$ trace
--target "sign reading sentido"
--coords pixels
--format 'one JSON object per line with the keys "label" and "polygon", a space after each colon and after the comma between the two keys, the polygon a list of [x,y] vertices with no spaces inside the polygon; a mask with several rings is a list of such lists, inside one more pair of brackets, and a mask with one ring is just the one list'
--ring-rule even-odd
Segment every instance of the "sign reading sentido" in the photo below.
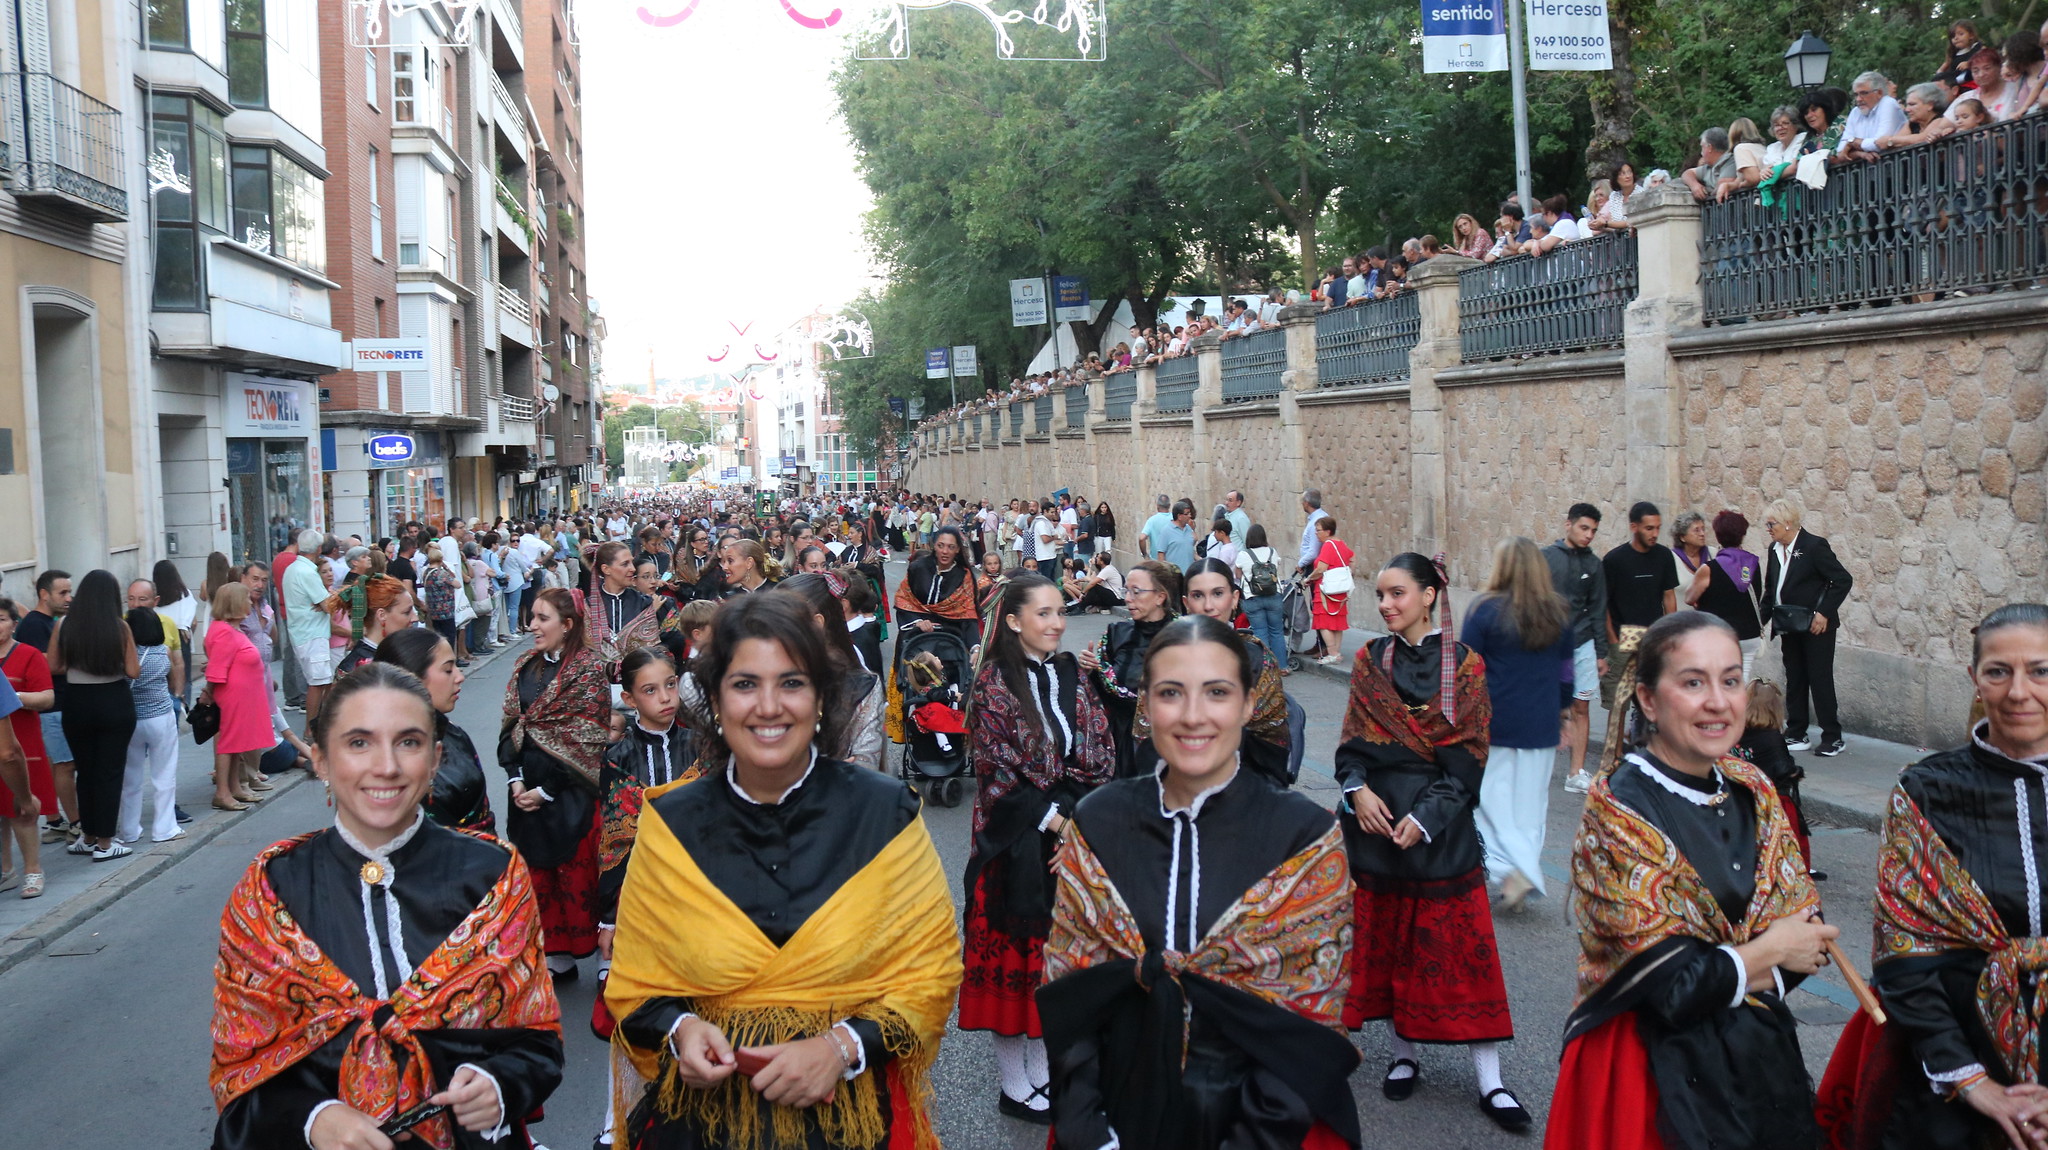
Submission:
{"label": "sign reading sentido", "polygon": [[926,379],[945,379],[951,374],[950,357],[949,348],[929,348],[926,353],[925,366]]}
{"label": "sign reading sentido", "polygon": [[1422,0],[1422,43],[1425,73],[1481,72],[1506,70],[1511,66],[1502,3],[1514,3],[1520,0]]}

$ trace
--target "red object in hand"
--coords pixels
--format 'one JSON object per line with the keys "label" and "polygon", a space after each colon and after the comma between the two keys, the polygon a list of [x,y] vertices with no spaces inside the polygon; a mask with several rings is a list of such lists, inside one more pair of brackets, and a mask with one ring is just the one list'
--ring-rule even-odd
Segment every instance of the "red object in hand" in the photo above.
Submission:
{"label": "red object in hand", "polygon": [[768,1066],[771,1060],[769,1057],[743,1049],[734,1051],[738,1073],[750,1078]]}

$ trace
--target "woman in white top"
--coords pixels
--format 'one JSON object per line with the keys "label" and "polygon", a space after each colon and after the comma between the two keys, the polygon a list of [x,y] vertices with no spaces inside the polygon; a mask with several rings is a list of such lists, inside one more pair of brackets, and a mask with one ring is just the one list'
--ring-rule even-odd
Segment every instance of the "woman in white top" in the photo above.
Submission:
{"label": "woman in white top", "polygon": [[165,617],[176,631],[177,653],[173,657],[179,661],[184,688],[177,693],[180,709],[189,709],[193,636],[198,633],[196,629],[200,607],[197,597],[190,593],[176,564],[166,558],[157,562],[151,571],[151,580],[157,592],[159,613]]}
{"label": "woman in white top", "polygon": [[1286,673],[1291,662],[1285,640],[1284,618],[1279,583],[1286,573],[1287,563],[1269,543],[1263,524],[1253,524],[1247,530],[1244,545],[1234,561],[1242,594],[1240,608],[1247,617],[1252,631],[1282,663],[1282,674]]}
{"label": "woman in white top", "polygon": [[[1588,203],[1593,213],[1584,221],[1585,229],[1590,233],[1627,230],[1630,226],[1626,206],[1627,199],[1638,187],[1633,165],[1625,161],[1614,168],[1610,179],[1596,182]],[[1606,186],[1605,194],[1600,193],[1602,185]]]}

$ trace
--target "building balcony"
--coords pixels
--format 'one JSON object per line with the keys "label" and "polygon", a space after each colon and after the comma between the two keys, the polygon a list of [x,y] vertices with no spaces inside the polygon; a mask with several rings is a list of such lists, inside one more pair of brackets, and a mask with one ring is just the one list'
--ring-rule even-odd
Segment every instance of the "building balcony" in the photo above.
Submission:
{"label": "building balcony", "polygon": [[537,348],[540,342],[534,323],[533,311],[528,301],[511,286],[499,283],[496,291],[499,313],[499,328],[501,336],[529,349]]}
{"label": "building balcony", "polygon": [[44,72],[0,72],[0,169],[12,194],[96,222],[116,222],[128,217],[128,199],[124,184],[121,111]]}
{"label": "building balcony", "polygon": [[150,330],[157,351],[166,356],[200,359],[245,369],[321,375],[340,369],[343,363],[342,335],[330,326],[329,293],[340,285],[288,262],[223,237],[212,237],[206,248],[207,307],[203,310],[153,310]]}
{"label": "building balcony", "polygon": [[534,401],[529,397],[514,395],[508,393],[500,398],[500,413],[502,418],[507,421],[525,423],[530,423],[534,420],[535,410]]}
{"label": "building balcony", "polygon": [[532,159],[529,128],[518,99],[514,97],[494,70],[485,67],[484,71],[491,93],[490,100],[493,122],[519,155],[523,164],[531,165]]}
{"label": "building balcony", "polygon": [[495,219],[497,230],[523,254],[531,257],[535,236],[535,227],[532,215],[522,197],[500,179],[495,185]]}

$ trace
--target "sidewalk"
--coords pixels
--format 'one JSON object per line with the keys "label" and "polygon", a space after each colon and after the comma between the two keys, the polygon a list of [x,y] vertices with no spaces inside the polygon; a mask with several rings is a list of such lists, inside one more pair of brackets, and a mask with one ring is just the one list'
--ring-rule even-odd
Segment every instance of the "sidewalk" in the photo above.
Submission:
{"label": "sidewalk", "polygon": [[[63,843],[44,843],[41,861],[47,880],[44,896],[29,901],[19,898],[19,888],[0,893],[0,973],[43,950],[47,945],[234,827],[243,813],[215,810],[211,805],[214,789],[209,777],[213,768],[212,748],[192,743],[188,727],[181,730],[177,802],[195,820],[183,827],[184,838],[157,844],[146,838],[132,845],[135,854],[121,860],[95,864],[89,856],[65,854]],[[313,780],[308,771],[290,770],[271,778],[275,789],[265,793],[266,804]],[[523,649],[523,640],[471,661],[471,675],[505,654]],[[287,711],[296,728],[303,729],[304,715]],[[15,867],[22,865],[17,851],[12,858]],[[151,812],[145,798],[144,819]]]}
{"label": "sidewalk", "polygon": [[[1931,753],[1929,749],[1846,733],[1847,751],[1835,758],[1821,758],[1809,752],[1795,752],[1795,758],[1808,773],[1799,787],[1808,817],[1814,821],[1875,832],[1880,829],[1891,791],[1901,770]],[[1353,627],[1347,631],[1343,644],[1345,659],[1339,666],[1324,667],[1304,658],[1306,672],[1348,681],[1352,660],[1366,643],[1384,633]],[[1596,697],[1592,703],[1590,761],[1604,741],[1609,716]]]}

